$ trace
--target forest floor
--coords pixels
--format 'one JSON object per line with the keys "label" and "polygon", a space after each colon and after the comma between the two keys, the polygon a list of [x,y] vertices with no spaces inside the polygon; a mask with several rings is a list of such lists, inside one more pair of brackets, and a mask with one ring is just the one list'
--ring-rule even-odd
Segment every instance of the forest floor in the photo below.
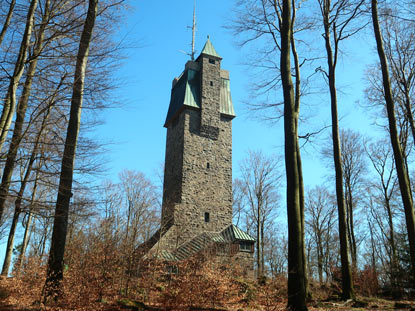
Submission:
{"label": "forest floor", "polygon": [[[122,311],[133,310],[140,311],[145,310],[162,311],[167,310],[172,311],[177,310],[208,311],[281,311],[286,310],[286,301],[281,294],[274,296],[264,288],[258,287],[254,298],[248,303],[241,303],[241,299],[231,299],[233,302],[222,307],[198,307],[197,297],[193,299],[192,307],[178,307],[168,308],[158,305],[146,305],[141,302],[127,299],[114,298],[114,301],[107,300],[86,304],[78,304],[77,307],[69,307],[65,305],[58,305],[46,307],[38,303],[39,299],[34,299],[33,296],[27,296],[25,292],[19,292],[12,289],[16,282],[10,278],[6,279],[0,278],[0,311],[49,311],[54,310],[64,311],[71,310],[82,311],[86,310],[115,311]],[[308,304],[309,311],[336,311],[355,310],[353,311],[374,310],[391,311],[406,310],[415,311],[415,301],[403,300],[396,301],[375,297],[360,297],[355,301],[343,301],[327,298],[314,301]]]}

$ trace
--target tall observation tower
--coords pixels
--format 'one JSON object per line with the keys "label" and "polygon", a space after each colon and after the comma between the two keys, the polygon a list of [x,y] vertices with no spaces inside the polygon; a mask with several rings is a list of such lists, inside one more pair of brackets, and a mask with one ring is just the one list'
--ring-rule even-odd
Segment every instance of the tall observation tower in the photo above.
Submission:
{"label": "tall observation tower", "polygon": [[182,74],[173,80],[170,102],[164,126],[167,130],[161,229],[146,243],[148,251],[166,259],[180,260],[190,256],[208,247],[220,248],[221,254],[226,253],[230,256],[236,256],[251,267],[255,240],[232,224],[232,120],[235,116],[230,89],[229,72],[220,68],[222,59],[208,38],[200,54],[195,60],[188,61]]}

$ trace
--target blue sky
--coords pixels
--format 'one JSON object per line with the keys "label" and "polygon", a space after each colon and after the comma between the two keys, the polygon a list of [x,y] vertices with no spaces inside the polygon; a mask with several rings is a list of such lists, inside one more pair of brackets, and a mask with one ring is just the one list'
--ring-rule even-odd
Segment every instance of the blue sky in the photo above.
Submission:
{"label": "blue sky", "polygon": [[[172,79],[180,75],[189,56],[180,51],[190,52],[191,30],[187,27],[192,26],[193,0],[182,0],[178,1],[136,1],[122,26],[120,37],[124,37],[139,47],[127,50],[128,57],[118,75],[123,81],[127,81],[117,92],[125,105],[122,109],[112,109],[104,113],[105,125],[98,129],[98,135],[117,143],[111,147],[109,154],[110,160],[108,174],[108,178],[114,179],[120,170],[124,168],[139,170],[151,177],[159,170],[164,160],[166,130],[163,126],[169,104]],[[239,163],[245,156],[248,149],[259,149],[268,154],[283,154],[283,142],[282,121],[273,125],[252,117],[244,102],[249,98],[249,86],[253,79],[249,68],[243,65],[249,52],[249,48],[240,49],[235,38],[229,29],[223,27],[230,22],[232,17],[233,1],[199,0],[196,5],[197,24],[196,43],[196,51],[200,53],[208,34],[218,54],[223,57],[222,68],[230,71],[232,98],[237,116],[233,122],[233,176],[238,177]],[[363,99],[364,73],[367,64],[373,62],[373,52],[369,41],[362,36],[346,43],[339,65],[338,81],[339,91],[339,113],[342,127],[356,129],[369,134],[374,130],[369,127],[370,121],[367,114],[355,102]],[[330,124],[329,103],[327,94],[321,94],[306,102],[303,111],[314,116],[299,126],[303,134]],[[311,186],[322,181],[326,173],[325,165],[321,163],[317,144],[303,149],[305,184]]]}

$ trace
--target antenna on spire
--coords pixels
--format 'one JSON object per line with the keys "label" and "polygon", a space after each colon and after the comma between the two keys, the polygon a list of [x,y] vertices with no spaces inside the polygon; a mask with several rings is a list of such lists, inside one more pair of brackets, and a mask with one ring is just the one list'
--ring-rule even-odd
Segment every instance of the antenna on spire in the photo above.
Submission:
{"label": "antenna on spire", "polygon": [[192,61],[194,61],[195,57],[195,42],[196,24],[196,0],[194,0],[193,17],[193,23],[191,27],[189,26],[186,27],[192,29],[192,38],[191,49],[191,53],[186,52],[182,50],[179,51],[190,56]]}
{"label": "antenna on spire", "polygon": [[193,18],[192,33],[192,45],[191,60],[194,61],[195,49],[195,41],[196,23],[196,15],[195,10],[196,4],[196,0],[194,0]]}

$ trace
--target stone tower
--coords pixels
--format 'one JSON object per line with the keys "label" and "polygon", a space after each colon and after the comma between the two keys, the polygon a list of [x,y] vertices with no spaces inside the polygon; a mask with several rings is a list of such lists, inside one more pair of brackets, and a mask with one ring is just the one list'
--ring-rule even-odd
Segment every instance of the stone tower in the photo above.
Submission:
{"label": "stone tower", "polygon": [[231,121],[235,116],[229,88],[229,72],[220,69],[221,59],[208,39],[199,57],[194,62],[190,61],[186,64],[185,69],[181,76],[173,81],[170,105],[165,124],[167,132],[162,218],[162,224],[168,226],[172,224],[180,227],[183,239],[187,239],[203,231],[217,232],[232,224],[232,128]]}
{"label": "stone tower", "polygon": [[229,72],[221,69],[221,59],[208,38],[202,52],[195,61],[188,61],[182,74],[173,80],[170,104],[164,126],[167,130],[161,228],[148,243],[148,249],[162,253],[165,258],[181,259],[213,243],[244,243],[245,252],[250,253],[253,249],[254,239],[239,229],[232,225],[232,120],[235,115],[230,93]]}

